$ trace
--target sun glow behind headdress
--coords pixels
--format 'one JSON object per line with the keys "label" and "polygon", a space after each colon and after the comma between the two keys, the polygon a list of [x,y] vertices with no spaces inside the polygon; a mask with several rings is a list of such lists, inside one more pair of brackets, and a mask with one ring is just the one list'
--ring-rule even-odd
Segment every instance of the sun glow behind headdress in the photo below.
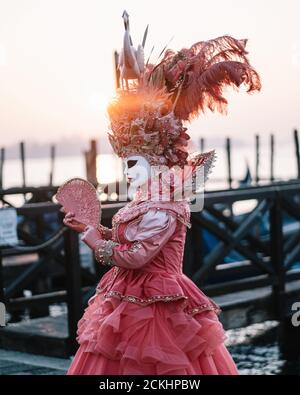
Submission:
{"label": "sun glow behind headdress", "polygon": [[125,29],[123,47],[118,59],[117,73],[120,87],[115,98],[108,107],[110,122],[109,140],[116,154],[123,158],[133,155],[144,155],[152,165],[166,165],[170,168],[176,165],[182,168],[187,164],[199,162],[200,153],[197,157],[189,158],[188,145],[189,136],[183,122],[194,119],[207,109],[226,113],[227,101],[223,94],[225,87],[230,86],[237,89],[242,85],[246,86],[248,93],[259,91],[261,87],[260,77],[248,61],[246,47],[247,39],[239,40],[229,36],[224,36],[214,39],[200,42],[176,52],[166,48],[163,53],[162,60],[157,64],[144,63],[144,46],[148,30],[147,26],[142,43],[137,49],[133,47],[129,29],[129,17],[125,10],[123,16]]}

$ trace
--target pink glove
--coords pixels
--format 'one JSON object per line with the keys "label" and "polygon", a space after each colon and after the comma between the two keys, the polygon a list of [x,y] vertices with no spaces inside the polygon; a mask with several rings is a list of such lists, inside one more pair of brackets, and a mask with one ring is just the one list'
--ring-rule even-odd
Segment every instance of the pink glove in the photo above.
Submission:
{"label": "pink glove", "polygon": [[84,232],[81,238],[82,241],[86,244],[93,250],[94,250],[101,245],[102,240],[100,234],[97,229],[90,225],[88,225],[84,230]]}

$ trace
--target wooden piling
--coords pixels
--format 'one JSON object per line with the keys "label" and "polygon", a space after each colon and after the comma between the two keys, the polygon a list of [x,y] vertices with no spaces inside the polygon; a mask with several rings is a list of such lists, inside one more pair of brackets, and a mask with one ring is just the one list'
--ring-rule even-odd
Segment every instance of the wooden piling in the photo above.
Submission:
{"label": "wooden piling", "polygon": [[90,143],[90,148],[89,150],[84,152],[85,156],[86,168],[86,177],[88,181],[92,183],[95,187],[98,185],[97,176],[96,166],[97,154],[97,145],[96,140],[91,140]]}
{"label": "wooden piling", "polygon": [[227,163],[228,174],[227,178],[229,190],[230,189],[232,188],[232,181],[231,163],[231,142],[230,138],[226,138],[226,145]]}
{"label": "wooden piling", "polygon": [[294,139],[295,149],[297,165],[297,178],[300,179],[300,157],[299,142],[298,131],[296,128],[294,131]]}
{"label": "wooden piling", "polygon": [[3,261],[1,252],[1,248],[0,250],[0,302],[5,303],[5,297],[4,290],[5,290],[3,274]]}
{"label": "wooden piling", "polygon": [[285,315],[285,270],[284,263],[283,240],[283,233],[282,212],[281,199],[278,192],[276,192],[276,198],[273,203],[270,209],[270,252],[272,265],[276,279],[272,287],[275,304],[275,310],[274,312],[279,322],[283,322]]}
{"label": "wooden piling", "polygon": [[271,134],[270,139],[270,181],[273,182],[274,182],[275,179],[274,174],[274,155],[275,139],[274,134]]}
{"label": "wooden piling", "polygon": [[0,153],[0,189],[3,189],[3,184],[4,184],[3,182],[4,172],[3,168],[4,170],[5,153],[5,148],[2,147]]}
{"label": "wooden piling", "polygon": [[22,173],[22,187],[25,188],[26,186],[26,180],[25,163],[25,144],[22,140],[22,142],[20,142],[20,155],[21,159]]}
{"label": "wooden piling", "polygon": [[68,309],[68,326],[69,330],[68,347],[70,354],[75,354],[78,346],[76,339],[77,324],[82,315],[83,311],[81,289],[80,259],[79,254],[79,247],[78,234],[72,230],[68,230],[64,235],[65,260],[66,274],[67,301]]}
{"label": "wooden piling", "polygon": [[51,145],[50,150],[50,170],[49,185],[51,186],[53,185],[54,169],[55,157],[56,149],[55,145]]}
{"label": "wooden piling", "polygon": [[258,184],[260,180],[259,173],[260,155],[260,139],[259,135],[255,135],[255,180],[257,184]]}

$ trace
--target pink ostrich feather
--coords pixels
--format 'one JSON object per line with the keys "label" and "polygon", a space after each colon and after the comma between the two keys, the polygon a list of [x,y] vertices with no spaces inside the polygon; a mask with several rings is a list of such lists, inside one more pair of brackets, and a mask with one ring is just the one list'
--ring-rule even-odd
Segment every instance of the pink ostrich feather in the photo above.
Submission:
{"label": "pink ostrich feather", "polygon": [[247,93],[261,90],[261,83],[259,75],[249,62],[246,49],[247,39],[238,40],[230,36],[223,36],[212,40],[197,42],[188,49],[185,48],[176,53],[171,50],[166,50],[163,60],[156,67],[150,66],[148,74],[148,80],[161,83],[161,74],[163,69],[166,85],[169,91],[173,93],[174,113],[180,119],[189,121],[196,117],[207,108],[213,111],[218,111],[226,114],[228,102],[224,96],[224,89],[228,86],[238,89],[243,83],[247,88]]}

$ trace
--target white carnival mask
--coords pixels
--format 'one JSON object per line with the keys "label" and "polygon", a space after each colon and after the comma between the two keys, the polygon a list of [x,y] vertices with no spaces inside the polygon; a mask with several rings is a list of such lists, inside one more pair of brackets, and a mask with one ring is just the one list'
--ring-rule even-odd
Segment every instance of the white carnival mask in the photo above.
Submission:
{"label": "white carnival mask", "polygon": [[127,157],[124,161],[125,165],[124,175],[125,174],[127,180],[130,185],[128,192],[131,199],[137,190],[137,189],[142,186],[146,184],[149,179],[151,175],[151,166],[147,160],[143,156],[137,155]]}

